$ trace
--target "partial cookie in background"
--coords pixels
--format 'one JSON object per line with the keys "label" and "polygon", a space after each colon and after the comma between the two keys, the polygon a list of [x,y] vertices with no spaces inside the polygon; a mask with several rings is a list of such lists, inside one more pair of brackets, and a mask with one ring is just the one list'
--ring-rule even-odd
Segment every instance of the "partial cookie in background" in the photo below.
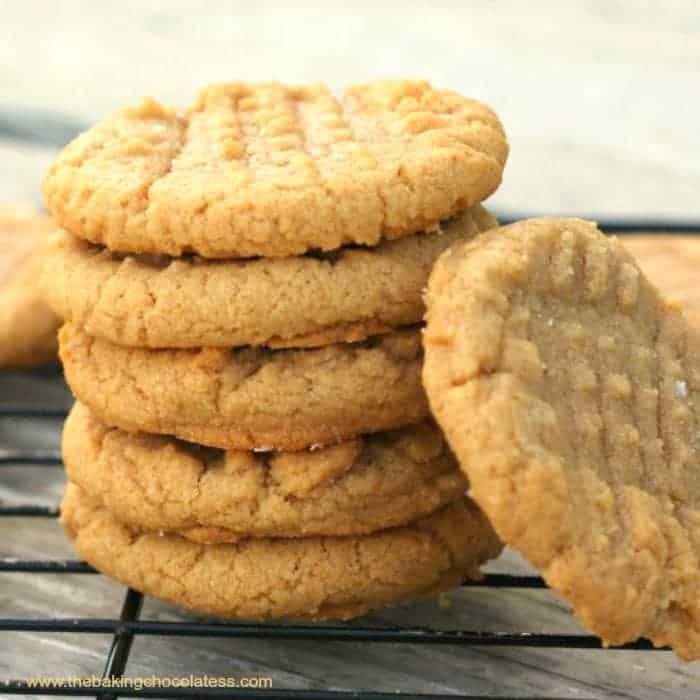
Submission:
{"label": "partial cookie in background", "polygon": [[282,260],[208,261],[190,257],[175,260],[165,257],[119,256],[63,233],[56,236],[51,244],[42,285],[59,315],[84,327],[87,333],[121,345],[158,348],[233,347],[245,345],[265,345],[273,347],[305,347],[360,340],[396,327],[421,322],[424,311],[422,294],[434,261],[452,242],[469,239],[497,224],[493,216],[479,205],[446,222],[441,230],[383,243],[374,248],[345,248],[325,256],[301,256]]}
{"label": "partial cookie in background", "polygon": [[501,537],[541,568],[547,582],[571,602],[580,621],[610,644],[620,644],[644,636],[659,645],[669,645],[684,659],[700,658],[700,333],[673,304],[664,303],[620,241],[603,236],[593,224],[574,219],[537,219],[503,227],[445,253],[435,267],[429,283],[424,380],[432,408],[470,482],[471,492]]}
{"label": "partial cookie in background", "polygon": [[485,517],[471,500],[460,501],[410,525],[366,536],[283,539],[250,539],[232,544],[197,544],[173,534],[137,533],[118,522],[110,512],[74,485],[69,485],[60,510],[63,523],[74,542],[77,553],[95,568],[144,593],[200,612],[242,619],[261,619],[279,617],[322,619],[348,619],[386,605],[402,603],[459,585],[465,577],[479,577],[479,564],[498,555],[502,547]]}
{"label": "partial cookie in background", "polygon": [[197,350],[154,350],[119,346],[90,336],[75,324],[68,324],[60,331],[60,353],[67,381],[75,395],[106,423],[128,430],[170,435],[217,448],[246,450],[265,446],[281,450],[299,450],[314,445],[329,445],[365,433],[372,433],[412,424],[426,418],[430,414],[421,381],[422,351],[421,334],[418,328],[395,331],[356,343],[343,343],[314,349],[272,350],[260,347],[246,347],[232,350],[213,348]]}
{"label": "partial cookie in background", "polygon": [[48,235],[54,227],[48,218],[29,208],[0,206],[0,367],[13,367],[24,368],[42,364],[56,359],[57,346],[56,333],[60,321],[40,292],[39,285],[44,246]]}
{"label": "partial cookie in background", "polygon": [[209,258],[286,257],[314,249],[331,250],[347,244],[372,245],[418,232],[487,198],[499,186],[509,147],[496,114],[485,105],[448,90],[437,90],[425,81],[381,81],[348,88],[341,103],[322,85],[292,87],[274,83],[216,85],[203,89],[196,103],[183,114],[164,108],[151,100],[108,117],[64,148],[46,176],[43,186],[48,209],[59,225],[77,236],[115,251],[174,255],[193,253]]}
{"label": "partial cookie in background", "polygon": [[681,302],[686,315],[700,325],[700,236],[695,235],[659,234],[636,234],[619,236],[620,241],[632,254],[651,282],[656,285],[664,296]]}
{"label": "partial cookie in background", "polygon": [[166,437],[129,433],[103,424],[78,402],[66,422],[63,437],[63,455],[68,477],[92,497],[105,505],[116,518],[137,530],[178,532],[192,540],[211,542],[234,541],[242,537],[298,537],[316,535],[366,534],[411,522],[463,497],[468,486],[439,430],[428,422],[398,430],[359,438],[331,447],[291,453],[227,451],[208,449]]}

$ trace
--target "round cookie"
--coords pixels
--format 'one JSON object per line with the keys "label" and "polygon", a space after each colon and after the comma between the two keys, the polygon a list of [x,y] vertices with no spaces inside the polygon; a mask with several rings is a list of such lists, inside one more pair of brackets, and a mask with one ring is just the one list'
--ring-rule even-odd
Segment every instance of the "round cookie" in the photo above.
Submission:
{"label": "round cookie", "polygon": [[459,584],[466,577],[479,577],[478,565],[500,553],[501,545],[484,516],[470,500],[460,501],[408,526],[368,536],[247,540],[233,544],[201,545],[171,534],[137,533],[122,525],[104,508],[74,485],[69,485],[62,504],[62,521],[74,543],[78,554],[95,568],[148,595],[205,613],[241,619],[261,619],[279,617],[320,619],[357,617],[372,609],[430,595]]}
{"label": "round cookie", "polygon": [[430,278],[423,378],[431,405],[471,484],[471,495],[482,507],[501,537],[541,568],[547,582],[571,602],[580,621],[608,643],[619,644],[644,636],[659,645],[669,645],[684,659],[700,658],[700,443],[700,334],[674,305],[663,301],[619,240],[604,237],[593,224],[575,219],[534,219],[498,229],[442,255]]}
{"label": "round cookie", "polygon": [[180,531],[191,539],[210,542],[235,540],[243,536],[261,537],[364,534],[408,523],[462,497],[468,486],[438,428],[426,423],[395,431],[363,437],[331,447],[291,453],[228,451],[213,450],[159,436],[134,434],[106,426],[91,415],[87,408],[77,403],[66,422],[63,437],[63,455],[68,477],[104,505],[121,521],[143,531]]}
{"label": "round cookie", "polygon": [[65,376],[74,394],[104,422],[126,430],[171,435],[189,441],[218,448],[244,450],[265,447],[281,450],[299,450],[310,446],[333,444],[364,433],[373,433],[416,423],[430,414],[421,381],[422,349],[420,329],[414,328],[377,336],[360,343],[332,345],[317,349],[271,350],[255,346],[229,350],[213,348],[198,350],[153,350],[118,346],[90,336],[74,324],[66,324],[60,332],[60,350]]}
{"label": "round cookie", "polygon": [[700,237],[696,235],[659,234],[636,234],[620,236],[620,241],[635,258],[643,271],[652,283],[657,286],[664,296],[682,301],[685,314],[695,322],[700,322],[700,286],[698,282],[698,270],[700,266]]}
{"label": "round cookie", "polygon": [[49,219],[30,209],[15,207],[0,207],[0,367],[28,367],[55,360],[57,347],[56,336],[59,320],[39,291],[39,280],[45,240],[53,227]]}
{"label": "round cookie", "polygon": [[245,345],[265,345],[273,347],[301,347],[360,340],[367,336],[421,321],[424,310],[422,292],[435,259],[454,241],[471,238],[496,224],[495,219],[479,205],[448,222],[440,235],[428,233],[382,244],[373,249],[345,248],[327,256],[304,256],[279,260],[229,261],[205,261],[193,257],[177,260],[155,257],[118,256],[63,233],[54,238],[45,268],[44,288],[58,314],[85,327],[88,333],[118,344],[154,348],[233,347]]}
{"label": "round cookie", "polygon": [[273,83],[213,85],[203,90],[195,104],[182,114],[148,99],[139,106],[118,111],[72,142],[60,154],[43,181],[47,207],[57,223],[75,235],[115,251],[180,255],[191,252],[207,258],[256,257],[288,257],[314,249],[331,250],[347,244],[376,245],[382,238],[393,239],[420,231],[485,199],[498,188],[509,149],[497,116],[486,106],[451,91],[437,90],[422,81],[382,81],[348,88],[341,104],[324,85],[293,87]]}

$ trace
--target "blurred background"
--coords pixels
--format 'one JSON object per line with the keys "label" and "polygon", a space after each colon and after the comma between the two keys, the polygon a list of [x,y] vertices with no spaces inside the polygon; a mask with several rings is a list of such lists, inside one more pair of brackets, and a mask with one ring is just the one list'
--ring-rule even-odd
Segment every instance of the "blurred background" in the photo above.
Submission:
{"label": "blurred background", "polygon": [[503,119],[512,148],[503,186],[491,201],[499,215],[570,214],[609,219],[700,221],[700,11],[696,0],[656,2],[600,0],[520,2],[513,0],[471,2],[277,3],[69,0],[54,2],[0,0],[0,202],[40,202],[38,182],[58,145],[111,110],[149,95],[171,104],[187,105],[203,83],[231,80],[325,81],[338,91],[347,83],[385,77],[422,77],[490,103]]}

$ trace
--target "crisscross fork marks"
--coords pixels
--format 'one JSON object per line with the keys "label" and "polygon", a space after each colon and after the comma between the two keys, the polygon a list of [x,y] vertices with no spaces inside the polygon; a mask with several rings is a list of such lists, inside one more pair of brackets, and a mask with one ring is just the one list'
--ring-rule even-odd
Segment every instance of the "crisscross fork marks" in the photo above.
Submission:
{"label": "crisscross fork marks", "polygon": [[665,492],[675,505],[685,505],[688,498],[688,489],[693,480],[689,467],[698,470],[698,456],[692,448],[692,438],[695,427],[694,404],[684,359],[687,343],[687,332],[684,321],[673,314],[662,318],[657,346],[657,353],[659,360],[659,398],[661,405],[660,414],[668,476]]}
{"label": "crisscross fork marks", "polygon": [[[640,484],[643,480],[643,475],[640,450],[641,437],[633,406],[633,381],[630,375],[629,361],[626,353],[635,328],[635,322],[625,310],[620,309],[617,302],[620,286],[620,266],[614,257],[610,256],[610,279],[612,283],[612,293],[607,295],[615,300],[614,312],[603,336],[597,338],[598,375],[601,382],[601,402],[603,422],[603,430],[607,445],[608,467],[605,479],[610,484],[617,499],[624,484]],[[623,510],[618,501],[618,517],[623,516]]]}
{"label": "crisscross fork marks", "polygon": [[311,86],[307,88],[287,88],[273,84],[213,88],[203,94],[192,118],[201,118],[196,115],[217,115],[209,121],[212,141],[230,164],[232,171],[240,169],[250,175],[248,182],[274,180],[278,187],[297,187],[321,184],[325,170],[332,173],[334,160],[339,160],[337,151],[344,146],[359,148],[344,118],[341,105],[324,86]]}
{"label": "crisscross fork marks", "polygon": [[204,90],[193,107],[181,115],[150,100],[109,117],[61,153],[43,183],[48,207],[58,224],[80,238],[123,252],[177,255],[195,253],[208,258],[290,257],[313,249],[332,250],[348,244],[377,245],[383,238],[395,239],[425,230],[488,197],[499,185],[509,146],[495,114],[483,104],[420,81],[385,81],[348,88],[341,103],[322,85],[292,87],[274,83],[214,85]]}
{"label": "crisscross fork marks", "polygon": [[643,339],[635,338],[630,349],[628,360],[637,368],[632,378],[634,420],[639,430],[641,439],[640,446],[641,479],[645,489],[660,493],[661,485],[658,475],[662,473],[661,469],[662,459],[662,437],[659,433],[659,424],[657,420],[659,405],[658,371],[655,347],[657,330],[655,331],[652,349],[644,345]]}

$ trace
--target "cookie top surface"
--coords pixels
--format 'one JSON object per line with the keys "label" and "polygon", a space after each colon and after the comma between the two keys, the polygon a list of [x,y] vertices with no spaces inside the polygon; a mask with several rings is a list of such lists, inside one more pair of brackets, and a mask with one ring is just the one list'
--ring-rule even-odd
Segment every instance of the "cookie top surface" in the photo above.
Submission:
{"label": "cookie top surface", "polygon": [[266,446],[280,450],[300,450],[310,446],[334,444],[365,433],[372,433],[412,424],[429,417],[429,410],[421,382],[422,350],[420,330],[414,327],[377,336],[358,343],[343,343],[316,349],[270,350],[259,346],[235,349],[155,350],[119,346],[86,334],[80,327],[68,323],[60,332],[60,353],[65,375],[73,393],[107,424],[133,431],[172,435],[188,441],[219,448],[247,450]]}
{"label": "cookie top surface", "polygon": [[420,81],[384,81],[347,88],[343,100],[338,102],[324,85],[292,87],[272,83],[215,85],[204,89],[195,104],[182,114],[149,101],[113,114],[65,147],[43,180],[46,203],[56,222],[77,236],[117,251],[181,254],[191,252],[210,258],[295,256],[311,249],[331,250],[350,243],[375,245],[383,238],[396,238],[417,232],[488,197],[499,185],[508,150],[502,127],[492,110],[476,101]]}
{"label": "cookie top surface", "polygon": [[62,521],[74,541],[78,554],[96,568],[141,591],[167,601],[210,614],[246,619],[285,617],[320,619],[356,617],[372,609],[429,595],[459,584],[466,577],[478,577],[478,565],[500,553],[500,544],[483,514],[471,500],[459,501],[411,525],[365,536],[345,537],[246,540],[236,544],[199,545],[178,536],[136,533],[118,522],[109,511],[71,484],[62,503]]}
{"label": "cookie top surface", "polygon": [[48,218],[31,209],[16,207],[0,207],[0,366],[25,367],[49,361],[56,357],[56,334],[58,319],[40,292],[39,285],[40,269],[43,259],[43,250],[46,239],[53,226]]}
{"label": "cookie top surface", "polygon": [[700,335],[674,305],[665,303],[618,240],[604,237],[593,224],[574,219],[534,219],[498,229],[444,254],[430,276],[424,381],[432,408],[470,482],[472,495],[483,508],[500,536],[541,568],[546,581],[570,601],[582,622],[609,643],[620,644],[644,635],[658,644],[668,644],[685,659],[700,657],[700,442]]}
{"label": "cookie top surface", "polygon": [[367,336],[421,321],[424,311],[422,294],[435,259],[454,241],[468,239],[497,224],[494,218],[479,205],[446,222],[439,231],[382,243],[374,248],[345,248],[324,256],[307,255],[280,260],[226,261],[204,261],[195,257],[174,260],[166,257],[116,255],[63,233],[53,238],[44,270],[43,285],[51,304],[62,317],[82,325],[88,333],[122,345],[149,347],[233,347],[245,345],[266,345],[274,347],[320,346],[345,340],[358,341]]}
{"label": "cookie top surface", "polygon": [[101,423],[81,404],[76,404],[66,423],[63,436],[63,454],[69,478],[107,506],[117,518],[141,531],[181,531],[187,538],[212,542],[234,540],[247,536],[259,537],[364,534],[408,523],[462,497],[468,486],[438,429],[426,423],[394,431],[359,438],[330,447],[287,453],[210,450],[170,438],[138,433],[128,433]]}

